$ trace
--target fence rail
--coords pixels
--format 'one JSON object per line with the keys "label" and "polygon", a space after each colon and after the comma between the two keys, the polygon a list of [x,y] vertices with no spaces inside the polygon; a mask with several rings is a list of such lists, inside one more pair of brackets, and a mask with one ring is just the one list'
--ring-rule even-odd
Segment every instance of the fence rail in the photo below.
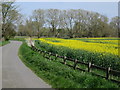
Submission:
{"label": "fence rail", "polygon": [[[57,54],[56,54],[49,52],[38,49],[34,46],[32,46],[32,49],[38,52],[43,53],[43,56],[50,60],[53,60],[49,57],[54,56],[56,61],[57,58],[62,58],[63,60],[63,62],[60,62],[68,66],[73,68],[74,69],[75,69],[86,72],[91,72],[91,74],[96,75],[94,76],[98,76],[104,78],[108,80],[110,80],[116,83],[120,84],[120,80],[118,80],[110,79],[110,75],[116,76],[120,78],[120,71],[112,70],[110,67],[106,68],[92,64],[91,62],[88,63],[82,62],[76,59],[69,58],[65,56],[60,56]],[[106,74],[106,76],[100,75],[93,72],[92,71],[92,69],[98,69],[104,71]],[[87,70],[82,69],[77,67],[77,64],[78,64],[82,65],[80,64],[87,66]],[[74,63],[73,65],[70,65],[66,63],[66,61],[70,61]],[[48,54],[47,56],[45,55]]]}

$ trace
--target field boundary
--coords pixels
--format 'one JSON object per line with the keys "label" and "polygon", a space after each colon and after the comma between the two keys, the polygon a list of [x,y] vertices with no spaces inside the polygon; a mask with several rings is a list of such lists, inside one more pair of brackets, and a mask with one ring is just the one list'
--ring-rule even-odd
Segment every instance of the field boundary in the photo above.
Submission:
{"label": "field boundary", "polygon": [[[65,56],[59,56],[58,54],[54,54],[50,52],[44,51],[35,47],[36,46],[31,45],[32,50],[33,50],[42,54],[44,55],[42,56],[50,60],[56,60],[58,58],[62,58],[63,60],[63,62],[59,62],[73,68],[75,71],[75,69],[86,72],[89,72],[94,75],[97,76],[101,77],[116,83],[120,84],[120,80],[110,79],[110,75],[111,75],[115,76],[120,77],[120,71],[114,70],[113,71],[110,67],[106,68],[92,64],[91,62],[88,63],[82,62],[76,59],[68,58]],[[107,73],[106,74],[105,76],[98,74],[97,74],[93,72],[92,71],[91,73],[92,69],[98,69],[103,71]],[[79,64],[82,65],[80,64],[87,66],[87,70],[86,70],[76,67],[78,63]],[[70,61],[74,63],[73,65],[70,65],[66,63],[66,61]],[[50,57],[52,56],[56,57],[53,59]]]}

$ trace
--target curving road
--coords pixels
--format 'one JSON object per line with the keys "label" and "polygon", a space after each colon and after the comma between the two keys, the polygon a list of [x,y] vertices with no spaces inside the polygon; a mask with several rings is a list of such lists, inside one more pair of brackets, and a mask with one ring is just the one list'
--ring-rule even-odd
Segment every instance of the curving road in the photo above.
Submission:
{"label": "curving road", "polygon": [[34,74],[30,69],[25,66],[19,58],[18,56],[18,52],[19,48],[22,43],[22,42],[15,41],[11,41],[11,43],[6,45],[2,47],[2,88],[51,88],[51,86],[47,84],[41,79]]}

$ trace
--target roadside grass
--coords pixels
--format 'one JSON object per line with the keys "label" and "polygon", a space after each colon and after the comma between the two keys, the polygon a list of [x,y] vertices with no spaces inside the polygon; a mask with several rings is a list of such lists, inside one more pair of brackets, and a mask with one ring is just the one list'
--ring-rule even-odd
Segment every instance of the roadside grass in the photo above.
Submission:
{"label": "roadside grass", "polygon": [[81,72],[76,70],[71,69],[70,67],[63,65],[65,64],[58,63],[60,62],[53,60],[55,61],[51,61],[45,58],[40,54],[37,52],[35,52],[29,47],[27,45],[24,41],[19,50],[19,56],[25,65],[31,69],[34,73],[52,86],[52,88],[116,88],[120,87],[116,84],[101,78],[94,76],[93,76],[89,73],[85,72]]}
{"label": "roadside grass", "polygon": [[3,46],[11,42],[10,41],[10,40],[17,41],[25,41],[25,37],[19,37],[21,36],[18,37],[10,38],[9,41],[0,41],[0,46]]}
{"label": "roadside grass", "polygon": [[[88,55],[87,53],[81,54],[81,51],[77,50],[79,51],[74,52],[75,50],[72,51],[71,49],[65,47],[61,47],[60,45],[60,47],[56,47],[52,46],[49,44],[41,42],[37,40],[36,42],[35,40],[35,45],[37,48],[42,50],[45,51],[60,55],[61,56],[67,56],[65,57],[76,59],[76,58],[81,61],[84,62],[88,63],[87,59],[88,60],[91,60],[91,58],[89,57],[94,56],[92,54]],[[92,67],[91,72],[105,77],[106,75],[106,71],[103,71],[99,69],[93,69]],[[78,63],[76,67],[82,69],[82,70],[86,70],[87,71],[88,70],[88,66],[79,64]],[[106,66],[108,65],[105,65],[106,62],[101,60],[105,60],[106,58],[105,56],[104,59],[99,59],[100,60],[98,61],[98,59],[93,59],[95,60],[93,61],[98,62],[97,64],[99,64],[96,66],[100,66],[99,62],[100,63],[101,62],[104,62],[100,64],[104,64],[105,67]],[[111,74],[109,78],[110,79],[118,80],[119,82],[120,78],[120,77],[116,76],[115,76]],[[66,63],[69,65],[73,66],[74,64],[75,63],[68,60],[66,60]],[[114,65],[116,64],[112,63],[114,67],[118,67],[114,70],[119,69],[120,69],[119,66],[120,65]],[[55,59],[59,62],[64,61],[61,59],[57,59],[59,58]],[[49,58],[53,59],[56,57],[54,56],[49,56]],[[81,56],[83,57],[83,59],[79,58]],[[85,55],[87,57],[85,57],[81,55]],[[106,60],[109,62],[110,60],[110,59]],[[112,60],[112,57],[111,59]]]}
{"label": "roadside grass", "polygon": [[11,42],[7,41],[0,41],[0,46],[3,46]]}
{"label": "roadside grass", "polygon": [[16,37],[14,38],[10,38],[10,40],[19,41],[25,41],[25,38]]}

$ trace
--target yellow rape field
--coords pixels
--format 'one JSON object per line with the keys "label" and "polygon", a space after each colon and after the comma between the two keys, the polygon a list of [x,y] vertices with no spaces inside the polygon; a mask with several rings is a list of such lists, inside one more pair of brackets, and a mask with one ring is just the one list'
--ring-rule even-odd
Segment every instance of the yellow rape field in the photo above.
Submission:
{"label": "yellow rape field", "polygon": [[[109,54],[118,55],[119,57],[118,48],[119,48],[118,44],[118,40],[98,40],[100,38],[96,38],[98,39],[96,40],[90,40],[91,38],[85,40],[89,40],[87,42],[83,40],[77,40],[67,39],[53,38],[40,38],[39,40],[46,43],[58,46],[58,45],[61,46],[68,47],[72,49],[78,49],[87,51],[97,53],[103,53],[103,55],[104,55],[108,53]],[[102,43],[97,43],[98,41]]]}
{"label": "yellow rape field", "polygon": [[90,40],[94,42],[99,42],[111,44],[118,44],[118,40]]}

